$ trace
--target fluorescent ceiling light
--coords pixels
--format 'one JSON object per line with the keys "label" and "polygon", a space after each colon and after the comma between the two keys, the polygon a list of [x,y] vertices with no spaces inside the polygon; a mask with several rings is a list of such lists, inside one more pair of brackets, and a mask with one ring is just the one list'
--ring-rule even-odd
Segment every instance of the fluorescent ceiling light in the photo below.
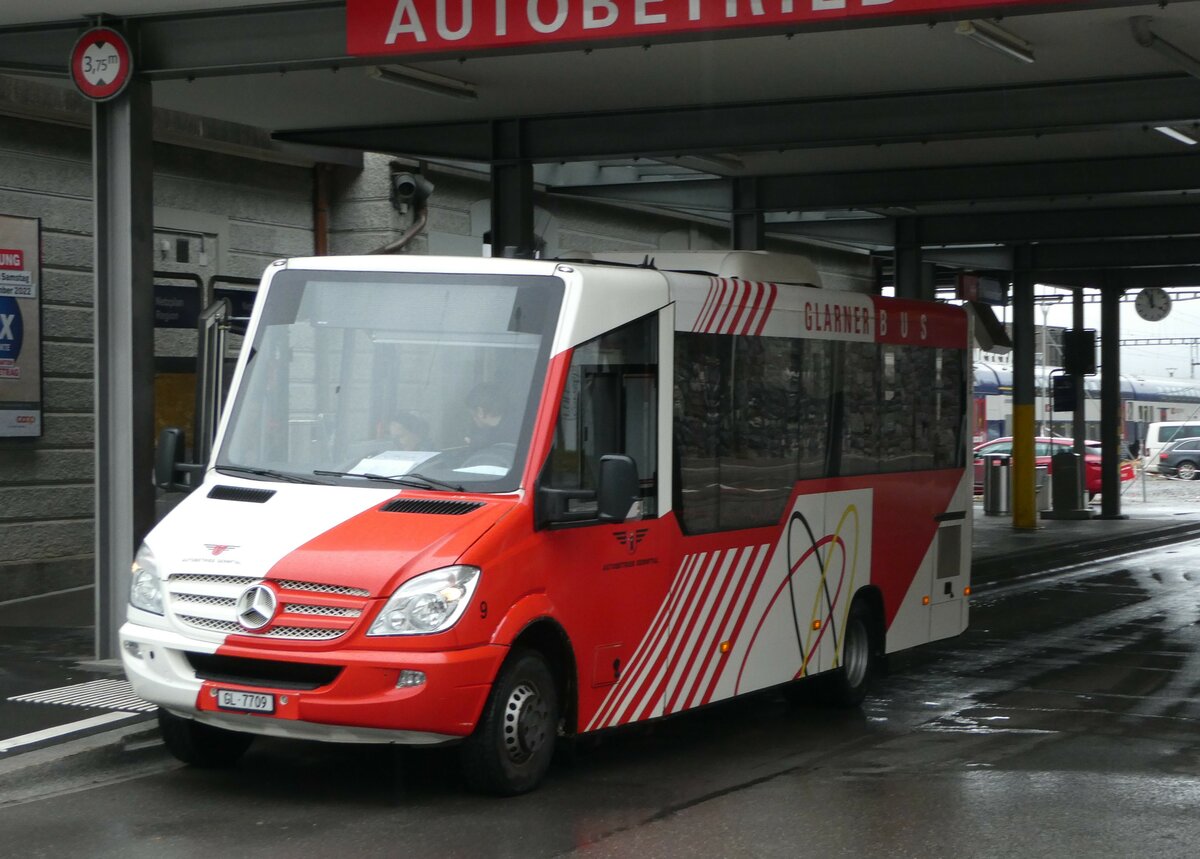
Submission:
{"label": "fluorescent ceiling light", "polygon": [[1029,42],[993,23],[985,20],[958,21],[955,32],[1018,61],[1029,63],[1034,62],[1033,46]]}
{"label": "fluorescent ceiling light", "polygon": [[1134,16],[1130,21],[1135,39],[1139,45],[1156,51],[1194,77],[1200,77],[1200,61],[1171,43],[1161,38],[1150,29],[1151,18],[1147,16]]}
{"label": "fluorescent ceiling light", "polygon": [[1168,126],[1155,126],[1154,130],[1179,142],[1188,145],[1195,145],[1198,141],[1189,135]]}
{"label": "fluorescent ceiling light", "polygon": [[367,73],[376,79],[429,93],[467,100],[476,100],[477,90],[474,84],[445,76],[409,67],[392,65],[371,68]]}

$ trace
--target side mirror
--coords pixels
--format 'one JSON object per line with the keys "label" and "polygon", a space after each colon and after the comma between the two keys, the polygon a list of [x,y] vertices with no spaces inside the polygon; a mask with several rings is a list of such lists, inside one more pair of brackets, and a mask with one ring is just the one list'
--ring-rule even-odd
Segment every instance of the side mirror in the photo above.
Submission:
{"label": "side mirror", "polygon": [[[165,491],[179,491],[190,492],[199,482],[199,478],[203,473],[203,466],[183,462],[185,447],[185,435],[182,429],[175,427],[168,427],[163,430],[159,436],[154,469],[154,482],[157,487]],[[184,480],[176,480],[180,476]]]}
{"label": "side mirror", "polygon": [[598,496],[598,519],[602,522],[622,523],[628,518],[631,510],[640,499],[640,483],[635,462],[631,457],[623,455],[606,455],[601,457]]}
{"label": "side mirror", "polygon": [[[620,523],[626,521],[640,498],[640,482],[634,460],[626,455],[603,455],[599,462],[598,489],[557,489],[540,482],[534,498],[536,528],[597,522]],[[571,502],[579,502],[573,509]]]}

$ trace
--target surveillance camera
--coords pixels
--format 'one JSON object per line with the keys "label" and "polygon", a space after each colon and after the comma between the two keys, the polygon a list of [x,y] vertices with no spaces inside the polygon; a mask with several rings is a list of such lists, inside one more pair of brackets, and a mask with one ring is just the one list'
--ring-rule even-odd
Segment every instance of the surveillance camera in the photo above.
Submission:
{"label": "surveillance camera", "polygon": [[394,172],[391,176],[391,201],[396,208],[410,204],[419,204],[429,197],[434,187],[430,182],[420,175],[407,172]]}

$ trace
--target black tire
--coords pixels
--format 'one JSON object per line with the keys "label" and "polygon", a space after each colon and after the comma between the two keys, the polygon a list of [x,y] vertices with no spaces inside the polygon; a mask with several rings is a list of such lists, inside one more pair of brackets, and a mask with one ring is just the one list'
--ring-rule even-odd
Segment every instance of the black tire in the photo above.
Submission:
{"label": "black tire", "polygon": [[1176,471],[1178,478],[1185,480],[1192,480],[1196,478],[1196,464],[1190,461],[1183,461],[1177,466]]}
{"label": "black tire", "polygon": [[864,601],[856,600],[852,606],[843,631],[841,666],[826,674],[821,697],[824,703],[830,706],[845,708],[857,707],[863,702],[878,665],[879,648],[875,628],[876,624],[874,616]]}
{"label": "black tire", "polygon": [[460,746],[460,758],[465,778],[471,789],[504,797],[529,792],[540,783],[548,769],[554,754],[559,720],[559,696],[553,676],[544,657],[534,650],[517,650],[512,653],[501,667],[474,733]]}
{"label": "black tire", "polygon": [[181,762],[200,768],[223,768],[232,766],[241,758],[254,739],[253,735],[221,729],[176,716],[160,708],[158,712],[158,720],[161,734],[168,751]]}

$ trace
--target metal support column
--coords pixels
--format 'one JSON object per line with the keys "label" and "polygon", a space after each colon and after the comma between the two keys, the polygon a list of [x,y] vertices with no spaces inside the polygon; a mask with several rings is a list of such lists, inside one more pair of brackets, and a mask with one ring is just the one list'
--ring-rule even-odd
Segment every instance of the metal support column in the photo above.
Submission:
{"label": "metal support column", "polygon": [[491,169],[492,191],[491,222],[492,256],[511,256],[529,258],[534,256],[536,241],[534,233],[533,170],[530,162],[493,164]]}
{"label": "metal support column", "polygon": [[896,297],[914,299],[931,300],[935,299],[934,265],[923,262],[919,220],[912,217],[896,219],[894,246],[894,284]]}
{"label": "metal support column", "polygon": [[153,525],[155,500],[152,475],[154,451],[153,176],[151,83],[135,78],[120,97],[94,106],[93,141],[94,203],[96,486],[96,658],[111,659],[118,655],[117,631],[124,618],[131,563],[138,544]]}
{"label": "metal support column", "polygon": [[[1072,416],[1073,451],[1076,455],[1078,467],[1076,491],[1076,509],[1081,518],[1091,516],[1086,487],[1086,471],[1085,440],[1087,435],[1086,424],[1086,401],[1085,376],[1081,373],[1076,373],[1072,378],[1075,407]],[[1085,325],[1084,300],[1083,289],[1077,286],[1073,291],[1072,328],[1077,332],[1083,332]]]}
{"label": "metal support column", "polygon": [[1037,527],[1035,472],[1035,352],[1034,275],[1030,269],[1031,253],[1029,246],[1020,246],[1014,250],[1013,316],[1014,369],[1013,378],[1013,414],[1012,497],[1013,524],[1015,528],[1033,529]]}
{"label": "metal support column", "polygon": [[[1085,379],[1084,374],[1078,373],[1073,376],[1074,395],[1076,406],[1072,418],[1073,451],[1078,457],[1081,469],[1085,459],[1086,420]],[[1072,326],[1075,331],[1083,331],[1085,326],[1084,299],[1082,288],[1076,287],[1073,291]]]}
{"label": "metal support column", "polygon": [[751,177],[741,177],[733,180],[731,222],[731,249],[736,250],[765,250],[765,216],[758,208],[758,181]]}
{"label": "metal support column", "polygon": [[1101,306],[1101,455],[1101,511],[1098,518],[1107,519],[1128,518],[1121,514],[1119,472],[1121,452],[1120,438],[1123,416],[1120,392],[1120,324],[1120,304],[1123,288],[1110,280],[1102,285]]}

